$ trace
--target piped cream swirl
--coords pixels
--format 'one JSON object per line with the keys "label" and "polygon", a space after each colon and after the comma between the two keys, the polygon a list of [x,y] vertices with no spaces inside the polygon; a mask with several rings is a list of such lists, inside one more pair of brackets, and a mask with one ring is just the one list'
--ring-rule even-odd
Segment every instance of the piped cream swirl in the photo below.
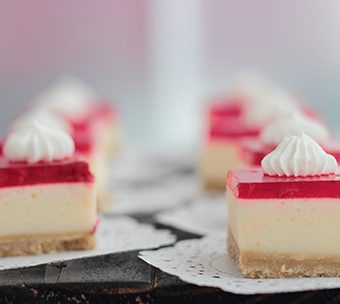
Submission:
{"label": "piped cream swirl", "polygon": [[67,133],[63,131],[45,126],[38,122],[31,123],[31,125],[24,129],[19,129],[9,134],[4,144],[3,152],[5,157],[11,161],[22,161],[30,163],[35,163],[43,161],[45,162],[49,162],[66,159],[73,156],[75,149],[75,145],[71,136]]}
{"label": "piped cream swirl", "polygon": [[269,145],[277,145],[281,142],[284,137],[294,135],[299,135],[302,131],[313,139],[320,144],[325,143],[329,140],[330,134],[329,130],[320,122],[314,119],[311,119],[301,114],[295,113],[296,114],[283,116],[276,119],[267,125],[262,131],[260,135],[261,141]]}
{"label": "piped cream swirl", "polygon": [[262,169],[265,174],[272,176],[297,177],[316,176],[334,174],[337,168],[337,162],[333,155],[328,154],[322,149],[320,145],[307,135],[303,133],[299,136],[293,135],[294,136],[285,137],[275,150],[268,154],[262,161]]}
{"label": "piped cream swirl", "polygon": [[293,96],[286,92],[279,90],[275,90],[273,89],[260,96],[261,95],[257,96],[252,103],[249,103],[245,110],[245,120],[247,124],[253,127],[262,127],[269,123],[273,120],[286,115],[292,115],[295,113],[299,113],[300,109],[295,100]]}
{"label": "piped cream swirl", "polygon": [[28,128],[33,124],[37,122],[51,128],[59,129],[65,131],[69,133],[71,129],[70,124],[63,118],[55,113],[45,109],[33,109],[20,116],[15,120],[11,124],[9,128],[11,132],[12,131]]}
{"label": "piped cream swirl", "polygon": [[249,70],[251,71],[243,71],[235,77],[232,89],[233,94],[237,95],[242,97],[246,103],[251,103],[265,94],[269,91],[272,90],[275,85],[271,80],[267,78],[263,75],[257,72]]}
{"label": "piped cream swirl", "polygon": [[93,90],[76,78],[68,77],[62,79],[53,86],[40,94],[36,99],[35,103],[37,107],[49,110],[55,112],[64,116],[71,119],[77,119],[82,117],[89,113],[91,103],[95,98],[95,94]]}

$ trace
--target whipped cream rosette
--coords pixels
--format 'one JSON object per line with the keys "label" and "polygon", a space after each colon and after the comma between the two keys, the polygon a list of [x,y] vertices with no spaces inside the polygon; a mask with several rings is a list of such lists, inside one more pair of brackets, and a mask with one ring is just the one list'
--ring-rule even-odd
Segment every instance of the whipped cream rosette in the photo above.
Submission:
{"label": "whipped cream rosette", "polygon": [[40,94],[36,99],[35,102],[36,107],[50,110],[63,116],[67,118],[76,120],[85,116],[89,114],[88,112],[90,107],[96,96],[95,92],[89,87],[78,79],[73,77],[65,77],[60,80],[56,84]]}
{"label": "whipped cream rosette", "polygon": [[294,135],[289,137],[285,137],[275,150],[268,154],[262,161],[262,168],[265,174],[273,176],[284,176],[289,177],[326,175],[335,173],[337,168],[337,162],[333,155],[328,154],[322,149],[320,145],[307,135],[303,133],[299,136]]}
{"label": "whipped cream rosette", "polygon": [[71,136],[64,131],[46,126],[34,120],[27,128],[14,131],[9,134],[4,144],[3,151],[5,157],[12,161],[25,161],[29,163],[34,163],[42,161],[46,161],[48,162],[58,160],[62,160],[73,156],[75,151],[75,145]]}
{"label": "whipped cream rosette", "polygon": [[37,122],[51,128],[59,129],[67,132],[71,132],[71,126],[65,119],[51,111],[46,109],[32,109],[26,112],[21,115],[11,123],[9,127],[9,131],[24,129],[29,128],[33,122]]}
{"label": "whipped cream rosette", "polygon": [[302,131],[307,135],[313,139],[320,144],[325,143],[330,139],[330,132],[326,126],[318,120],[310,118],[305,115],[299,113],[295,113],[292,115],[288,115],[282,116],[276,119],[270,123],[261,131],[260,136],[260,140],[264,143],[268,145],[277,145],[281,142],[284,137],[294,135],[300,135]]}

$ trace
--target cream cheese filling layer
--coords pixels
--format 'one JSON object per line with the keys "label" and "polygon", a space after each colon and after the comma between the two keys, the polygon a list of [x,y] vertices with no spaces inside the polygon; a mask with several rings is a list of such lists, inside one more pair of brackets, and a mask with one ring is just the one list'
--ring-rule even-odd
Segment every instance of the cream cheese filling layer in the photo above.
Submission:
{"label": "cream cheese filling layer", "polygon": [[227,191],[228,215],[228,222],[230,230],[238,246],[239,250],[245,252],[300,255],[303,256],[340,256],[340,199],[260,199],[237,199],[229,188]]}
{"label": "cream cheese filling layer", "polygon": [[57,184],[11,187],[0,189],[0,238],[30,235],[43,235],[82,232],[89,232],[93,230],[96,219],[96,208],[95,191],[92,184],[78,183],[66,183],[64,184]]}
{"label": "cream cheese filling layer", "polygon": [[102,134],[100,136],[100,145],[104,150],[109,161],[111,159],[117,151],[118,150],[119,142],[119,127],[117,122],[115,121],[109,121],[102,123],[101,129],[103,130],[98,134]]}
{"label": "cream cheese filling layer", "polygon": [[219,141],[210,141],[206,143],[204,149],[203,147],[203,152],[201,164],[201,173],[205,181],[225,185],[226,177],[228,170],[237,167],[241,166],[240,153],[240,149],[238,144],[232,141]]}

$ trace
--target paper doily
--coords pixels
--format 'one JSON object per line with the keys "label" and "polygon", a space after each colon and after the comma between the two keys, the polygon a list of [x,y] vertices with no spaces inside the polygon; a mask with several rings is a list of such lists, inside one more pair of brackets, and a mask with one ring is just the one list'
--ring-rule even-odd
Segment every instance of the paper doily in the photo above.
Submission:
{"label": "paper doily", "polygon": [[161,212],[156,217],[157,222],[167,225],[192,233],[201,235],[216,234],[224,235],[227,231],[226,218],[227,216],[226,199],[224,195],[217,196],[212,196],[195,199],[192,203],[174,209]]}
{"label": "paper doily", "polygon": [[74,259],[79,258],[90,257],[114,253],[151,248],[156,248],[174,243],[177,238],[167,230],[157,230],[150,225],[137,223],[137,221],[129,217],[109,218],[104,217],[101,218],[97,233],[97,246],[95,250],[79,251],[74,251],[64,252],[34,256],[10,257],[0,258],[0,270],[27,267],[48,263]]}
{"label": "paper doily", "polygon": [[140,252],[139,257],[149,264],[173,275],[177,276],[184,281],[201,286],[216,287],[228,292],[240,294],[259,294],[289,292],[324,289],[340,288],[340,278],[304,278],[282,279],[248,279],[243,277],[232,260],[227,253],[225,237],[217,236],[209,236],[201,239],[189,240],[179,242],[175,246],[154,251],[146,251]]}

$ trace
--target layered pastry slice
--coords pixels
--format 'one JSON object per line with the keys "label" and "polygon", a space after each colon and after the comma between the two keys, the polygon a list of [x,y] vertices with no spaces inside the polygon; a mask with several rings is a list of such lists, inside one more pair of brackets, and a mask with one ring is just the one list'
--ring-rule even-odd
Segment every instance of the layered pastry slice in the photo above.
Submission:
{"label": "layered pastry slice", "polygon": [[96,138],[98,133],[96,128],[90,122],[85,124],[75,126],[66,119],[47,109],[32,109],[22,114],[10,124],[9,129],[11,131],[19,131],[28,127],[34,122],[40,123],[48,127],[58,129],[66,132],[72,136],[75,144],[75,153],[82,156],[90,165],[90,170],[95,175],[98,211],[102,211],[105,209],[106,205],[110,198],[108,182],[108,156]]}
{"label": "layered pastry slice", "polygon": [[96,139],[98,142],[98,146],[105,154],[109,159],[117,151],[119,142],[119,128],[117,111],[109,101],[98,98],[96,92],[76,78],[67,77],[58,81],[56,84],[40,94],[36,99],[35,104],[38,109],[46,109],[58,114],[67,120],[74,129],[92,129],[96,134]]}
{"label": "layered pastry slice", "polygon": [[110,194],[109,188],[108,169],[107,159],[105,154],[103,150],[98,147],[98,143],[96,140],[96,135],[93,130],[88,130],[85,128],[77,128],[73,130],[72,134],[75,144],[75,148],[76,154],[81,155],[89,164],[91,172],[93,172],[95,176],[96,189],[97,197],[97,207],[99,212],[105,211],[107,204],[111,199]]}
{"label": "layered pastry slice", "polygon": [[280,143],[285,136],[298,135],[302,131],[321,145],[326,152],[334,156],[339,163],[340,159],[340,142],[331,139],[331,133],[327,127],[321,121],[307,116],[303,114],[293,113],[295,114],[280,117],[265,126],[260,133],[259,137],[255,138],[245,139],[242,143],[242,150],[243,166],[252,166],[256,167],[261,166],[262,159],[269,153],[274,150],[276,146]]}
{"label": "layered pastry slice", "polygon": [[215,120],[220,120],[232,118],[239,118],[244,115],[248,104],[253,102],[258,99],[269,91],[273,89],[274,84],[268,79],[257,73],[251,72],[243,72],[235,77],[233,85],[228,96],[223,98],[213,99],[210,103],[207,111],[208,115],[208,126],[212,126]]}
{"label": "layered pastry slice", "polygon": [[59,119],[66,121],[69,127],[69,131],[75,141],[77,153],[82,154],[89,161],[91,170],[96,177],[98,200],[98,206],[100,211],[104,210],[110,197],[110,193],[108,185],[108,173],[113,155],[117,152],[119,143],[119,136],[118,117],[116,109],[108,102],[97,98],[94,92],[88,87],[76,79],[71,78],[67,78],[62,80],[53,87],[43,93],[37,98],[36,107],[40,113],[43,111],[53,113],[59,116]]}
{"label": "layered pastry slice", "polygon": [[66,132],[47,127],[35,122],[23,129],[10,133],[4,142],[3,155],[0,160],[0,256],[31,255],[69,250],[80,250],[91,249],[95,247],[95,231],[97,223],[94,176],[90,173],[88,163],[81,158],[74,156],[74,143],[72,139]]}
{"label": "layered pastry slice", "polygon": [[241,165],[242,157],[242,143],[245,139],[256,138],[259,133],[259,129],[255,128],[250,128],[246,125],[238,118],[218,119],[215,118],[208,133],[203,146],[201,162],[201,175],[204,187],[209,190],[225,190],[225,178],[229,169],[238,167]]}
{"label": "layered pastry slice", "polygon": [[243,162],[242,147],[244,141],[250,139],[255,140],[264,126],[270,121],[280,116],[298,112],[301,110],[291,97],[286,94],[273,89],[266,91],[264,89],[258,91],[256,96],[255,92],[252,98],[249,98],[246,104],[244,104],[241,115],[220,116],[216,115],[210,119],[208,134],[204,140],[201,163],[201,173],[204,186],[208,189],[221,190],[225,190],[225,178],[228,170],[234,168],[240,167]]}
{"label": "layered pastry slice", "polygon": [[335,158],[327,153],[312,139],[307,135],[285,137],[277,148],[265,157],[262,162],[262,168],[245,170],[240,169],[230,171],[227,180],[228,226],[229,224],[228,249],[230,254],[244,275],[251,278],[262,278],[332,276],[340,276],[340,238],[337,232],[340,228],[340,176]]}

